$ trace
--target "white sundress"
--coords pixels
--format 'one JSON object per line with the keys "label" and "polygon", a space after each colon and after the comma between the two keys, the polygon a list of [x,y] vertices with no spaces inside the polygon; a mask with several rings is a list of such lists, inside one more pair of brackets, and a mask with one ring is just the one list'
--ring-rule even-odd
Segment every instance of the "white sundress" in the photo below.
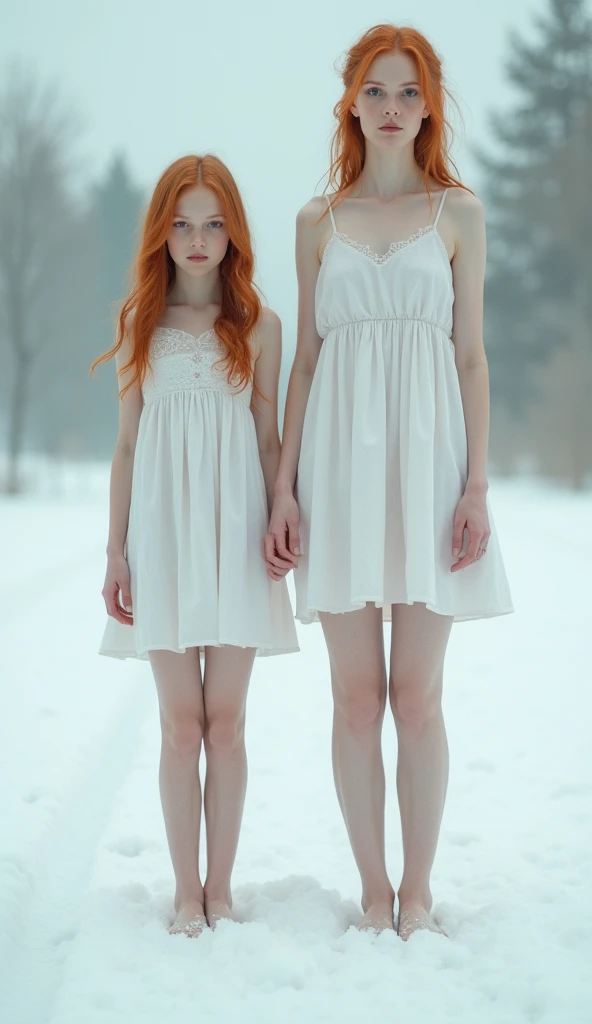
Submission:
{"label": "white sundress", "polygon": [[254,648],[262,655],[287,653],[299,650],[286,581],[274,582],[267,578],[261,544],[268,526],[268,508],[251,407],[252,384],[240,391],[227,382],[225,370],[215,365],[225,352],[213,329],[197,337],[175,328],[156,328],[150,350],[151,370],[142,387],[144,401],[135,452],[126,557],[130,568],[134,626],[123,625],[109,616],[99,653],[119,658],[147,658],[147,651],[161,649],[184,653],[187,648],[226,645]]}
{"label": "white sundress", "polygon": [[457,573],[451,573],[453,517],[467,481],[467,437],[452,339],[454,290],[449,256],[436,227],[447,192],[443,193],[434,221],[405,241],[393,243],[386,254],[379,255],[339,231],[328,199],[334,232],[324,252],[316,289],[316,324],[323,341],[306,409],[297,481],[303,555],[295,576],[297,600],[296,617],[306,624],[317,619],[319,611],[345,613],[375,603],[389,620],[392,604],[424,603],[433,612],[463,620],[502,615],[514,610],[489,502],[491,534],[485,556]]}

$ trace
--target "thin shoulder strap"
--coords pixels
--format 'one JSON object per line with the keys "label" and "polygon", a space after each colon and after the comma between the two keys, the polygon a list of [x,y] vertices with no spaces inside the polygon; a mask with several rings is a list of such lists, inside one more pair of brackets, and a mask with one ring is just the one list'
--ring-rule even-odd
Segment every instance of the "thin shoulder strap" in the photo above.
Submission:
{"label": "thin shoulder strap", "polygon": [[337,229],[335,220],[331,203],[329,198],[326,194],[324,197],[327,203],[328,208],[333,228],[334,233],[337,233]]}
{"label": "thin shoulder strap", "polygon": [[442,195],[437,211],[433,224],[434,229],[437,226],[446,196],[449,189],[445,189]]}

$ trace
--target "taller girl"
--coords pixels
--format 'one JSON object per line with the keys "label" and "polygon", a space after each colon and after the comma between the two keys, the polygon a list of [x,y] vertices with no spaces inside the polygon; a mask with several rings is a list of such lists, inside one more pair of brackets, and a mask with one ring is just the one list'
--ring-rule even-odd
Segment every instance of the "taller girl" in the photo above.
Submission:
{"label": "taller girl", "polygon": [[348,52],[343,71],[344,94],[336,106],[329,196],[311,200],[299,213],[297,223],[299,314],[298,344],[288,392],[282,456],[266,547],[268,570],[296,562],[297,615],[304,623],[320,618],[329,652],[334,700],[333,763],[338,797],[362,881],[363,928],[393,928],[394,893],[385,864],[384,827],[385,788],[380,736],[388,689],[382,623],[393,618],[388,691],[398,736],[398,786],[404,865],[399,889],[398,931],[405,940],[417,928],[440,930],[431,916],[430,876],[440,828],[448,776],[448,749],[441,707],[444,657],[453,621],[510,613],[511,599],[487,500],[488,371],[482,336],[485,231],[482,205],[451,171],[441,63],[429,42],[414,29],[382,25],[370,29]]}

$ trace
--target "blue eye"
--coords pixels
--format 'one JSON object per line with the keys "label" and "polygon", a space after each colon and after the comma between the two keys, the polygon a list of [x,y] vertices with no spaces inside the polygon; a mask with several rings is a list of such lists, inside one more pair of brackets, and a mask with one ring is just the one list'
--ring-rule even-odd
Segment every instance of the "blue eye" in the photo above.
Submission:
{"label": "blue eye", "polygon": [[218,220],[214,220],[209,222],[207,226],[209,227],[220,228],[223,226],[222,222]]}
{"label": "blue eye", "polygon": [[187,226],[187,222],[182,220],[178,220],[173,222],[173,227],[178,228],[186,227]]}
{"label": "blue eye", "polygon": [[367,91],[367,95],[372,96],[376,96],[380,94],[381,90],[377,87],[370,87]]}
{"label": "blue eye", "polygon": [[412,98],[418,96],[418,91],[413,88],[409,88],[404,91],[404,95],[407,97]]}

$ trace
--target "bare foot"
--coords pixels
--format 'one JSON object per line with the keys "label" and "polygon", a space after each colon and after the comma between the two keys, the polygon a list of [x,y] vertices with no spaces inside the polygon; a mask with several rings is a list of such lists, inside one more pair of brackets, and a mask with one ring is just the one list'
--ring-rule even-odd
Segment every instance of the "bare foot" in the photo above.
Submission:
{"label": "bare foot", "polygon": [[420,903],[405,903],[400,906],[397,931],[399,936],[403,941],[407,941],[415,931],[426,930],[448,937],[446,932],[435,922],[428,911]]}
{"label": "bare foot", "polygon": [[192,901],[179,905],[175,920],[169,929],[169,934],[173,935],[178,934],[183,934],[191,938],[197,937],[209,926],[205,915],[203,905],[196,901]]}
{"label": "bare foot", "polygon": [[386,903],[380,903],[378,904],[371,904],[366,911],[358,925],[358,929],[362,931],[372,931],[379,933],[386,930],[394,930],[393,909],[392,904]]}
{"label": "bare foot", "polygon": [[220,920],[226,920],[235,921],[230,905],[226,902],[222,900],[207,900],[207,919],[210,926],[214,931]]}

